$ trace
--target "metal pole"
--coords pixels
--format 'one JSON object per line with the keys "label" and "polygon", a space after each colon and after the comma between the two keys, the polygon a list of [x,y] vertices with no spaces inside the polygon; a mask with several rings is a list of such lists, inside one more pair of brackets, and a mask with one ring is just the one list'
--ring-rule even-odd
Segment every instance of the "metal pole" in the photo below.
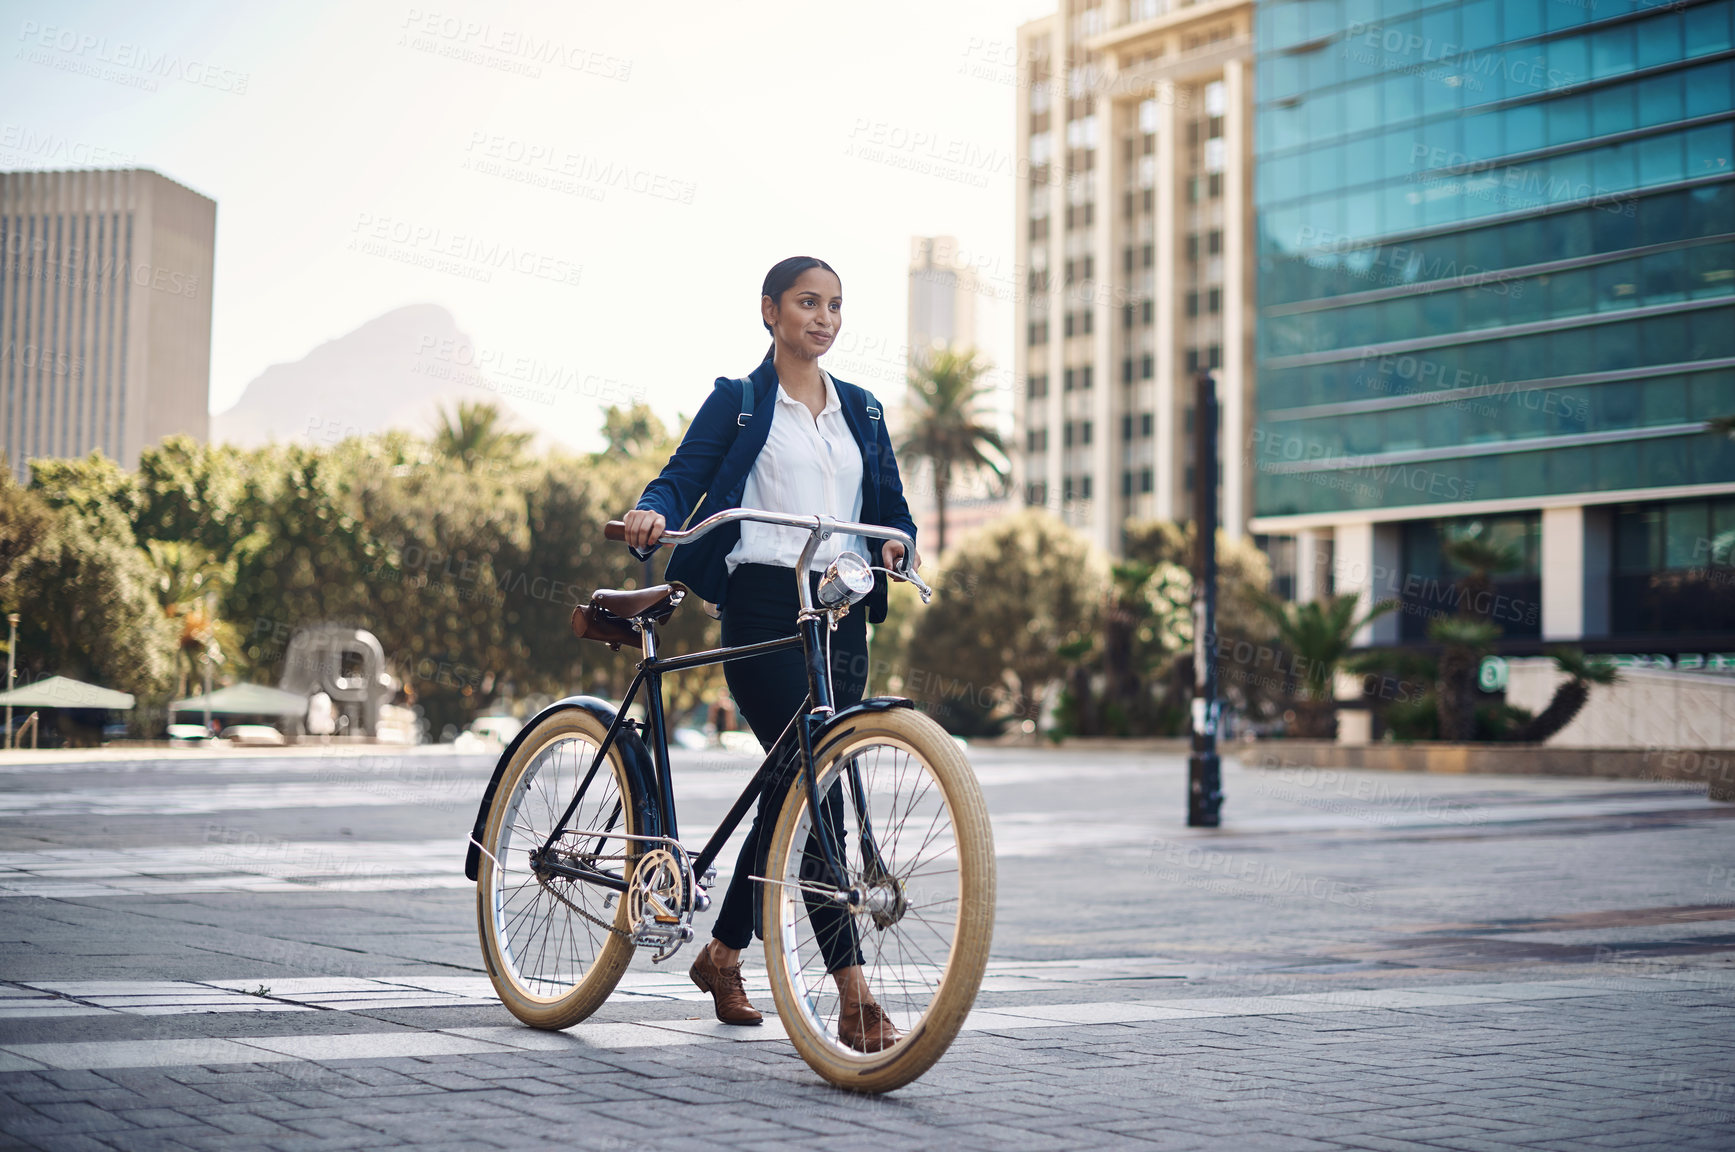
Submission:
{"label": "metal pole", "polygon": [[[206,738],[211,737],[212,717],[211,705],[212,677],[211,641],[208,636],[203,650],[204,660],[204,722]],[[211,617],[211,597],[208,592],[205,597],[206,625],[208,630]]]}
{"label": "metal pole", "polygon": [[1222,798],[1220,764],[1216,743],[1220,707],[1217,694],[1215,606],[1217,577],[1215,545],[1218,517],[1218,408],[1214,381],[1208,372],[1199,372],[1195,378],[1194,435],[1194,523],[1196,539],[1193,618],[1194,690],[1191,715],[1192,745],[1188,776],[1188,827],[1219,827]]}
{"label": "metal pole", "polygon": [[[15,612],[7,614],[10,628],[7,676],[7,691],[9,692],[15,687],[15,662],[17,626],[20,620],[20,614]],[[16,747],[12,727],[12,705],[9,700],[6,706],[6,717],[7,747]]]}

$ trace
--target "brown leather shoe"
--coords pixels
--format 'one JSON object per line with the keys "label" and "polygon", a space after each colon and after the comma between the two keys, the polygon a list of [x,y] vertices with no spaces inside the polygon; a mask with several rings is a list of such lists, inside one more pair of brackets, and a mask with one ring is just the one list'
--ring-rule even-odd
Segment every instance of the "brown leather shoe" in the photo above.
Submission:
{"label": "brown leather shoe", "polygon": [[871,999],[860,1003],[845,1002],[840,1006],[839,1037],[844,1044],[860,1052],[878,1052],[895,1044],[900,1038],[898,1031],[877,1003]]}
{"label": "brown leather shoe", "polygon": [[739,964],[723,967],[715,964],[708,943],[699,953],[689,971],[689,976],[701,990],[713,996],[717,1019],[723,1023],[734,1025],[759,1025],[764,1017],[748,1001]]}

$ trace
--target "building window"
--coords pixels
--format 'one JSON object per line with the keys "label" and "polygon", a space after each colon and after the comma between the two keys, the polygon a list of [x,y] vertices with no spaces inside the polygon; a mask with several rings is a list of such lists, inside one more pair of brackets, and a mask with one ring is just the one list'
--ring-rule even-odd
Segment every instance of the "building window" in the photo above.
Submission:
{"label": "building window", "polygon": [[1143,325],[1148,326],[1152,324],[1154,316],[1153,302],[1148,299],[1141,302],[1140,307],[1140,318]]}
{"label": "building window", "polygon": [[1048,337],[1048,326],[1046,320],[1031,322],[1027,325],[1027,344],[1032,347],[1046,344]]}
{"label": "building window", "polygon": [[1080,444],[1087,446],[1092,443],[1093,435],[1093,424],[1090,420],[1081,421],[1080,430]]}
{"label": "building window", "polygon": [[1185,354],[1186,373],[1192,374],[1199,370],[1200,362],[1200,356],[1199,349],[1195,348],[1187,348]]}
{"label": "building window", "polygon": [[1212,314],[1217,314],[1221,312],[1222,293],[1220,288],[1210,288],[1207,293],[1207,311]]}
{"label": "building window", "polygon": [[1046,486],[1044,482],[1031,482],[1026,485],[1025,499],[1028,506],[1040,506],[1046,503]]}
{"label": "building window", "polygon": [[1125,471],[1122,475],[1121,493],[1123,497],[1130,497],[1134,489],[1134,474],[1129,471]]}
{"label": "building window", "polygon": [[1188,292],[1185,297],[1185,314],[1189,317],[1197,317],[1199,310],[1199,294],[1196,292]]}
{"label": "building window", "polygon": [[1208,365],[1207,366],[1208,370],[1214,370],[1220,367],[1222,362],[1221,353],[1222,351],[1220,345],[1212,345],[1207,348]]}
{"label": "building window", "polygon": [[1141,378],[1147,380],[1152,379],[1154,372],[1154,363],[1153,356],[1148,353],[1141,356]]}
{"label": "building window", "polygon": [[1187,465],[1184,470],[1184,491],[1192,492],[1194,484],[1194,465]]}
{"label": "building window", "polygon": [[1065,368],[1063,375],[1063,391],[1070,392],[1075,389],[1075,370],[1072,368]]}
{"label": "building window", "polygon": [[1094,257],[1090,255],[1085,255],[1083,262],[1083,279],[1086,281],[1094,280]]}
{"label": "building window", "polygon": [[1080,370],[1080,381],[1079,386],[1080,390],[1088,390],[1092,388],[1093,384],[1093,366],[1086,364]]}
{"label": "building window", "polygon": [[1142,246],[1141,255],[1141,259],[1142,267],[1148,269],[1153,266],[1154,258],[1154,245],[1149,242]]}
{"label": "building window", "polygon": [[1638,633],[1694,633],[1735,631],[1735,598],[1727,592],[1735,577],[1735,496],[1618,506],[1613,513],[1613,570],[1610,583],[1611,629],[1615,635]]}
{"label": "building window", "polygon": [[1031,399],[1045,398],[1048,392],[1046,375],[1032,375],[1027,378],[1027,397]]}
{"label": "building window", "polygon": [[1123,325],[1123,329],[1130,329],[1134,327],[1136,316],[1136,306],[1129,302],[1123,306],[1122,311]]}
{"label": "building window", "polygon": [[1045,452],[1047,448],[1047,428],[1043,428],[1032,428],[1027,431],[1027,451],[1031,453]]}
{"label": "building window", "polygon": [[1065,314],[1064,321],[1064,331],[1066,336],[1070,337],[1075,334],[1074,329],[1075,324],[1074,319],[1075,314],[1069,311]]}
{"label": "building window", "polygon": [[1092,498],[1092,477],[1089,473],[1080,477],[1079,489],[1081,499],[1088,500]]}
{"label": "building window", "polygon": [[1222,232],[1219,230],[1212,230],[1207,235],[1207,251],[1209,255],[1217,255],[1221,253],[1222,245]]}
{"label": "building window", "polygon": [[1070,475],[1063,476],[1063,502],[1071,502],[1075,499],[1074,490],[1074,478]]}
{"label": "building window", "polygon": [[1139,480],[1139,491],[1142,493],[1150,493],[1153,489],[1153,473],[1151,468],[1147,467],[1141,470]]}
{"label": "building window", "polygon": [[1136,248],[1129,246],[1124,249],[1123,255],[1124,265],[1124,271],[1131,273],[1135,268]]}
{"label": "building window", "polygon": [[1203,93],[1204,109],[1208,117],[1219,118],[1226,112],[1226,88],[1223,81],[1211,81],[1204,86]]}
{"label": "building window", "polygon": [[1134,423],[1131,413],[1122,416],[1122,440],[1125,442],[1132,440]]}
{"label": "building window", "polygon": [[1145,412],[1140,417],[1140,432],[1143,437],[1149,438],[1153,433],[1153,413]]}
{"label": "building window", "polygon": [[1074,442],[1075,423],[1071,421],[1066,421],[1063,426],[1063,445],[1069,448],[1073,446]]}
{"label": "building window", "polygon": [[1033,242],[1045,241],[1048,236],[1048,227],[1049,221],[1047,217],[1038,218],[1029,221],[1029,239]]}
{"label": "building window", "polygon": [[1197,261],[1199,253],[1199,236],[1196,234],[1192,234],[1187,237],[1186,244],[1186,259],[1189,261]]}
{"label": "building window", "polygon": [[1133,382],[1135,365],[1133,359],[1129,358],[1122,361],[1122,375],[1123,383],[1130,384]]}
{"label": "building window", "polygon": [[1220,198],[1222,194],[1222,175],[1218,172],[1211,172],[1207,178],[1207,195],[1213,199]]}

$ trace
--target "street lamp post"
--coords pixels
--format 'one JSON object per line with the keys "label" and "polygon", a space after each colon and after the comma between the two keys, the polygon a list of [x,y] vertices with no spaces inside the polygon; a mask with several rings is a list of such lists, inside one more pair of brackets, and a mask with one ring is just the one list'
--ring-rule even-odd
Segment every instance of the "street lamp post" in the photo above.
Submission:
{"label": "street lamp post", "polygon": [[1220,710],[1215,652],[1216,626],[1215,618],[1217,573],[1215,543],[1218,515],[1218,408],[1214,379],[1203,371],[1195,377],[1194,523],[1196,540],[1195,585],[1193,609],[1194,689],[1191,717],[1192,743],[1188,779],[1188,827],[1218,827],[1222,800],[1220,762],[1216,745]]}
{"label": "street lamp post", "polygon": [[[17,626],[20,620],[20,613],[12,612],[7,617],[10,629],[8,654],[7,691],[10,692],[14,688]],[[12,724],[12,705],[9,700],[6,706],[6,728],[7,736],[6,745],[9,749],[14,743]]]}

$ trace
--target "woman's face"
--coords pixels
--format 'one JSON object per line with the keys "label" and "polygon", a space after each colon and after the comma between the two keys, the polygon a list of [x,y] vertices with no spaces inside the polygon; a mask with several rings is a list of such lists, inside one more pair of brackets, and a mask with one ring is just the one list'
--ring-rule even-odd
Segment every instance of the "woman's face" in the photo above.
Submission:
{"label": "woman's face", "polygon": [[819,267],[805,270],[775,304],[768,296],[762,298],[762,317],[771,326],[776,342],[805,359],[816,359],[830,349],[841,328],[841,282],[835,274]]}

